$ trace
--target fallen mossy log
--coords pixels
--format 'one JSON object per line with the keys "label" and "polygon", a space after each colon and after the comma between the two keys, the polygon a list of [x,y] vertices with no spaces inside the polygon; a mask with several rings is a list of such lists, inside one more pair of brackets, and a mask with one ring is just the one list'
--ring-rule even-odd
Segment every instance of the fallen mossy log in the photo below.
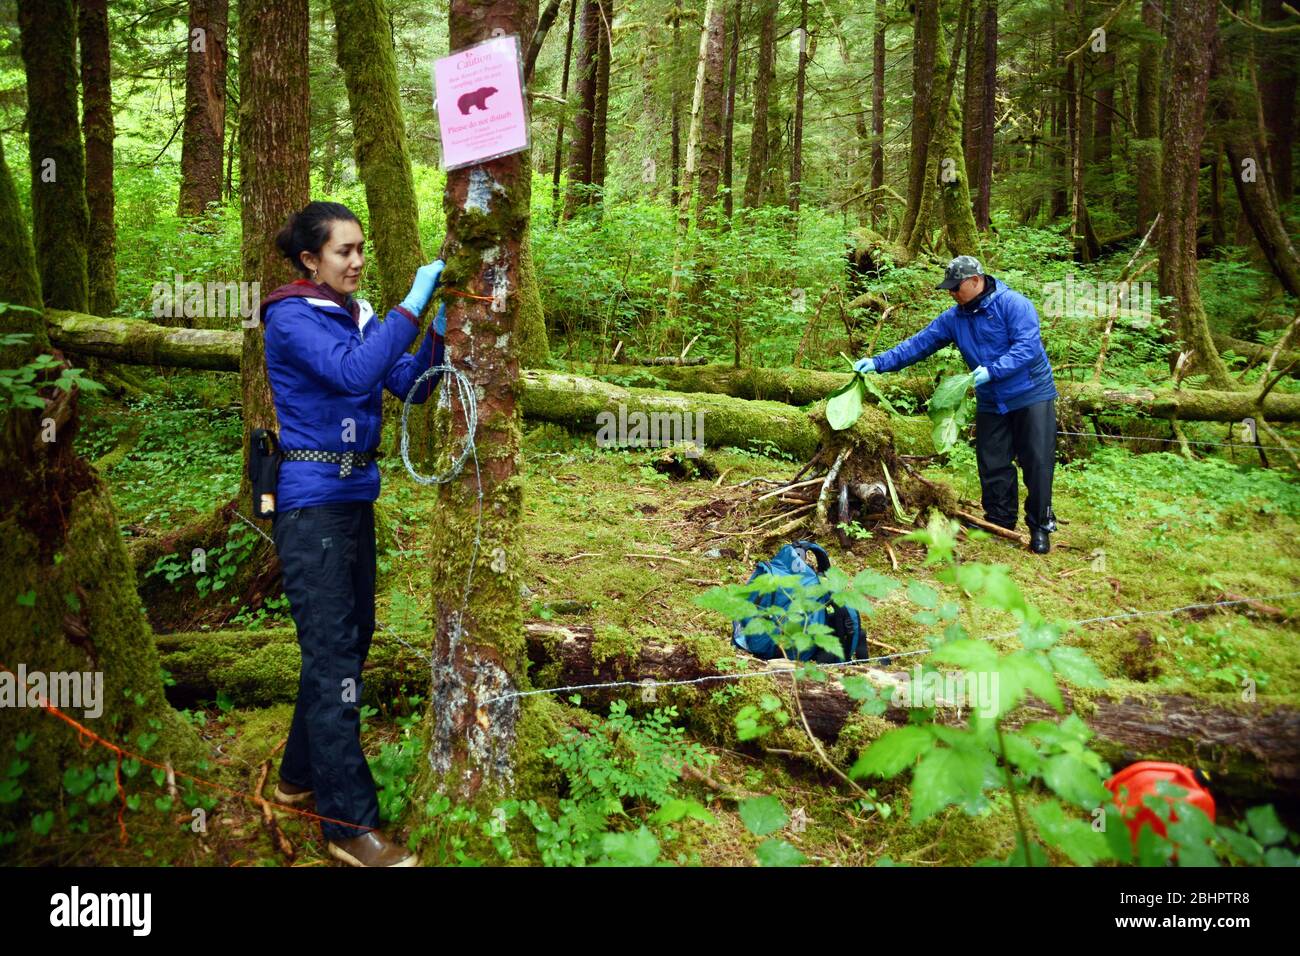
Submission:
{"label": "fallen mossy log", "polygon": [[[1212,773],[1216,792],[1243,797],[1257,797],[1277,791],[1300,797],[1300,709],[1256,705],[1235,710],[1183,694],[1155,694],[1115,699],[1103,696],[1080,699],[1077,712],[1097,735],[1093,747],[1115,765],[1142,759],[1176,760],[1204,768]],[[526,635],[535,671],[557,685],[573,685],[625,680],[648,682],[701,679],[741,670],[743,666],[769,673],[788,698],[790,683],[787,665],[736,657],[721,637],[702,648],[700,639],[673,645],[642,644],[634,653],[596,660],[591,627],[538,622],[527,625]],[[800,700],[810,728],[821,740],[834,741],[859,708],[834,675],[845,671],[837,669],[826,683],[800,682]],[[1060,718],[1050,706],[1032,697],[1006,723],[1013,727],[1035,720]],[[853,670],[889,690],[906,680],[906,673],[863,667]],[[754,685],[754,678],[692,684],[687,689],[699,688],[698,701],[708,701],[710,692],[729,684]],[[627,686],[606,692],[584,689],[584,701],[602,702],[629,694]],[[891,704],[882,719],[895,725],[908,723],[908,709]],[[953,708],[937,709],[941,722],[957,724],[964,722]],[[664,700],[678,687],[653,687],[655,698]],[[1075,705],[1067,687],[1063,694],[1068,709]]]}
{"label": "fallen mossy log", "polygon": [[652,388],[628,388],[577,375],[539,370],[526,370],[521,374],[520,403],[526,419],[558,423],[583,432],[607,430],[612,444],[636,444],[638,434],[647,445],[677,439],[700,442],[707,447],[732,446],[742,448],[771,446],[805,460],[812,456],[820,443],[818,429],[804,412],[788,404],[772,401],[749,401],[718,394],[670,392]]}
{"label": "fallen mossy log", "polygon": [[[1266,363],[1272,354],[1275,346],[1268,346],[1218,333],[1211,336],[1220,353],[1231,351],[1247,359],[1248,367]],[[1300,351],[1283,349],[1279,351],[1275,364],[1275,370],[1280,370],[1293,365],[1289,374],[1293,377],[1300,378]]]}
{"label": "fallen mossy log", "polygon": [[48,308],[45,312],[47,330],[52,344],[58,349],[130,364],[166,366],[218,371],[239,371],[241,332],[168,327],[130,318],[109,318]]}
{"label": "fallen mossy log", "polygon": [[[631,699],[635,708],[678,703],[694,728],[719,739],[735,739],[731,718],[738,706],[774,689],[789,701],[791,684],[787,667],[737,655],[724,638],[695,635],[671,645],[643,642],[634,648],[602,650],[590,626],[529,621],[524,627],[532,673],[538,687],[619,682],[641,685],[582,690],[583,705],[603,707],[615,699]],[[1290,796],[1300,795],[1300,711],[1289,707],[1229,708],[1179,693],[1080,699],[1078,711],[1099,737],[1093,746],[1115,765],[1142,759],[1174,759],[1211,771],[1216,793],[1254,799],[1280,791]],[[186,707],[224,693],[238,706],[262,706],[295,701],[301,657],[293,627],[264,630],[155,634],[161,662],[173,681],[166,692],[173,706]],[[382,629],[376,632],[363,675],[362,702],[378,706],[399,693],[422,691],[429,680],[428,635],[406,637],[414,647],[403,645]],[[826,683],[800,682],[800,701],[811,729],[821,739],[832,743],[855,718],[857,706],[833,675]],[[1031,698],[1007,723],[1013,727],[1032,720],[1060,717],[1049,706]],[[861,667],[854,670],[888,690],[904,679],[904,673]],[[887,724],[906,724],[908,710],[891,704],[882,719]],[[962,723],[956,710],[942,706],[935,712],[944,723]],[[719,678],[743,670],[769,675],[773,680]],[[738,688],[734,699],[717,702],[712,693],[726,687]],[[658,681],[700,681],[693,685],[664,687]],[[1068,706],[1074,706],[1067,687],[1064,696]]]}
{"label": "fallen mossy log", "polygon": [[[847,380],[847,374],[795,369],[735,369],[722,365],[696,366],[603,366],[600,374],[626,376],[642,375],[674,387],[676,395],[651,388],[626,389],[579,375],[536,370],[524,373],[520,395],[526,415],[595,429],[595,413],[616,410],[620,400],[637,402],[640,411],[711,411],[708,444],[746,446],[746,441],[735,441],[736,429],[752,425],[762,432],[781,431],[787,418],[775,405],[803,405],[823,399]],[[239,371],[241,332],[167,328],[132,319],[110,319],[59,310],[45,310],[50,341],[58,348],[127,363],[165,365],[211,370]],[[1058,391],[1086,412],[1106,413],[1125,412],[1189,421],[1237,421],[1256,414],[1255,391],[1160,390],[1057,381]],[[1300,422],[1300,396],[1272,390],[1266,398],[1263,411],[1269,422]],[[934,384],[926,377],[882,376],[881,384],[925,400]],[[705,405],[698,396],[707,395],[765,402],[747,413],[734,404]],[[810,425],[780,448],[793,452],[810,432]]]}

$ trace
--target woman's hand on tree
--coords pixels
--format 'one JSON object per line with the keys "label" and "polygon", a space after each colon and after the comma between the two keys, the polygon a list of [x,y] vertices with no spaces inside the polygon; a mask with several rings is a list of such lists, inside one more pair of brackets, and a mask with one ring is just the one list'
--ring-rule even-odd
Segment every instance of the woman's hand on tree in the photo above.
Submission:
{"label": "woman's hand on tree", "polygon": [[411,288],[401,305],[416,316],[421,315],[426,308],[439,282],[445,263],[439,259],[431,263],[420,267],[417,272]]}

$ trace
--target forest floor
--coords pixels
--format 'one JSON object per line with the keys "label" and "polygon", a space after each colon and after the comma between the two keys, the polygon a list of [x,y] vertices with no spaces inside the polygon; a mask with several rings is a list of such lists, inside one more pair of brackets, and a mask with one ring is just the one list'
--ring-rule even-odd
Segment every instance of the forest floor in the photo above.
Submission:
{"label": "forest floor", "polygon": [[[730,623],[693,603],[696,596],[717,584],[742,582],[780,544],[746,532],[766,512],[735,486],[755,477],[792,477],[801,463],[738,449],[710,450],[706,456],[722,477],[674,481],[653,469],[660,450],[606,450],[551,425],[525,434],[525,618],[591,626],[598,658],[650,642],[729,641]],[[1061,523],[1050,554],[1041,557],[993,536],[960,541],[961,560],[1004,564],[1030,604],[1054,619],[1077,620],[1215,601],[1228,591],[1253,598],[1300,589],[1300,485],[1235,449],[1202,462],[1112,447],[1058,466],[1053,507]],[[1003,791],[975,818],[951,807],[916,827],[908,825],[908,789],[894,780],[873,789],[870,801],[850,793],[809,756],[768,753],[761,741],[741,745],[693,731],[686,717],[701,698],[725,713],[734,692],[721,682],[707,689],[660,687],[653,705],[628,687],[629,713],[678,705],[688,735],[715,759],[706,771],[683,778],[673,792],[708,806],[716,823],[686,819],[659,832],[664,860],[709,865],[751,865],[757,844],[736,813],[736,798],[769,793],[807,822],[782,834],[816,864],[966,865],[1012,852],[1016,828]],[[1300,597],[1268,602],[1291,614],[1291,622],[1273,620],[1241,606],[1090,624],[1070,633],[1065,642],[1085,648],[1115,687],[1132,693],[1184,692],[1209,701],[1235,702],[1242,678],[1256,682],[1260,705],[1300,703],[1300,648],[1295,640]],[[78,438],[112,486],[122,527],[158,533],[183,522],[238,486],[238,417],[194,394],[179,394],[147,407],[103,403],[89,413]],[[311,820],[276,814],[296,853],[291,858],[275,847],[256,802],[213,791],[205,833],[193,833],[191,813],[162,802],[125,815],[129,841],[119,846],[115,808],[100,807],[87,833],[58,832],[20,848],[24,863],[172,865],[333,865]],[[386,458],[376,521],[382,525],[377,618],[412,643],[427,647],[427,553],[437,494],[410,481],[398,462]],[[262,707],[223,692],[184,711],[214,749],[207,778],[241,795],[251,793],[269,760],[268,798],[292,712],[292,693]],[[415,759],[423,675],[414,671],[403,695],[364,711],[363,743],[383,791],[397,801]],[[835,563],[850,574],[867,567],[900,581],[936,584],[920,544],[892,539],[894,567],[883,534],[830,550]],[[867,635],[902,651],[924,646],[928,628],[915,619],[915,608],[896,591],[863,620]],[[973,451],[961,445],[944,464],[928,467],[926,477],[949,481],[963,497],[979,498]],[[501,862],[496,856],[468,857],[455,827],[447,825],[433,862]],[[243,611],[229,628],[293,627],[284,610],[270,615]],[[513,862],[538,862],[529,834],[512,828]],[[984,608],[978,623],[988,634],[1016,627],[1011,615]],[[561,692],[556,700],[574,726],[589,726],[594,717]],[[1192,438],[1222,440],[1218,427],[1189,431]],[[632,827],[653,809],[627,807]],[[392,639],[381,627],[375,644]]]}

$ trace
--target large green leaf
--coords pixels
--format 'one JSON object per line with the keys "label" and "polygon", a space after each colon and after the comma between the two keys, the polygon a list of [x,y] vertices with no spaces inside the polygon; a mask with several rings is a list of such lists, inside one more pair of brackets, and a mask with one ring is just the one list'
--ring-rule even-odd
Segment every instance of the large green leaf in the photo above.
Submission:
{"label": "large green leaf", "polygon": [[765,836],[782,828],[788,823],[788,817],[779,800],[770,794],[740,801],[738,808],[742,821],[750,832],[757,836]]}
{"label": "large green leaf", "polygon": [[873,774],[885,777],[892,777],[908,766],[922,753],[933,745],[933,738],[927,730],[919,726],[907,725],[887,732],[880,737],[862,754],[849,771],[849,775],[854,779]]}
{"label": "large green leaf", "polygon": [[1039,835],[1044,842],[1060,850],[1079,866],[1091,866],[1099,860],[1106,859],[1112,855],[1104,833],[1094,830],[1090,823],[1066,815],[1058,803],[1048,802],[1035,806],[1030,812],[1038,828]]}
{"label": "large green leaf", "polygon": [[955,443],[961,430],[969,423],[974,406],[967,393],[973,385],[974,377],[972,372],[947,377],[937,386],[928,403],[927,412],[933,423],[932,439],[936,452],[941,454],[949,450]]}
{"label": "large green leaf", "polygon": [[861,374],[855,374],[853,379],[847,385],[836,392],[828,399],[826,410],[827,422],[833,430],[843,430],[853,425],[861,415],[864,398],[864,394]]}
{"label": "large green leaf", "polygon": [[979,801],[987,778],[987,773],[994,765],[992,755],[979,748],[959,749],[945,747],[930,749],[922,758],[913,775],[911,824],[916,825],[951,804],[972,804]]}

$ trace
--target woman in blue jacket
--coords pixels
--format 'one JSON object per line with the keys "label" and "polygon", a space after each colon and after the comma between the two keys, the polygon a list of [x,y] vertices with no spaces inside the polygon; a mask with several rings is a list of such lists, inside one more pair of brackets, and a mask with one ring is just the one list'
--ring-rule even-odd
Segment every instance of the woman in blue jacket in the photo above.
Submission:
{"label": "woman in blue jacket", "polygon": [[[360,743],[359,719],[363,669],[375,626],[375,537],[373,505],[381,488],[376,458],[381,437],[383,389],[405,400],[420,372],[442,362],[445,308],[440,308],[416,354],[408,354],[445,265],[439,260],[419,268],[408,296],[380,322],[367,302],[354,297],[365,260],[363,235],[356,215],[339,203],[313,202],[290,218],[276,238],[278,248],[304,277],[273,291],[261,304],[266,360],[283,454],[276,493],[273,534],[302,656],[299,691],[274,797],[290,805],[315,800],[330,855],[356,866],[415,866],[416,856],[381,833],[375,785]],[[435,388],[434,376],[412,400],[423,403]]]}
{"label": "woman in blue jacket", "polygon": [[1049,533],[1057,528],[1051,507],[1056,435],[1055,399],[1057,394],[1051,366],[1042,343],[1037,312],[1029,299],[983,272],[980,262],[972,256],[957,256],[947,266],[944,278],[935,288],[950,291],[956,303],[918,333],[882,354],[856,362],[855,369],[862,372],[891,372],[913,364],[954,342],[976,378],[976,453],[986,520],[1013,530],[1017,519],[1018,488],[1014,461],[1018,459],[1027,491],[1024,516],[1031,533],[1031,549],[1038,554],[1050,551]]}

